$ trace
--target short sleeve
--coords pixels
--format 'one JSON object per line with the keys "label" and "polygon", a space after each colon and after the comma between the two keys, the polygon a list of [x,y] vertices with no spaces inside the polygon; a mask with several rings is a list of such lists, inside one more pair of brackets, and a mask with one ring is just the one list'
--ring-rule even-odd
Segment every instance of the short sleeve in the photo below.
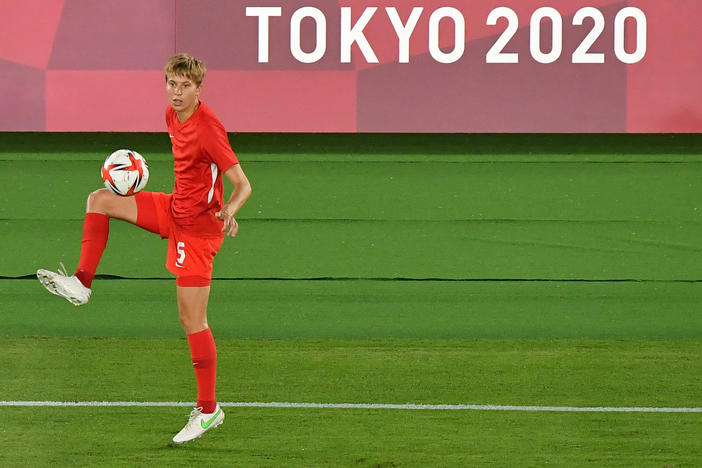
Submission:
{"label": "short sleeve", "polygon": [[229,142],[227,134],[223,126],[218,122],[210,122],[203,130],[202,134],[203,142],[202,142],[204,150],[211,159],[218,167],[221,173],[223,173],[233,166],[239,163],[238,159],[233,151]]}

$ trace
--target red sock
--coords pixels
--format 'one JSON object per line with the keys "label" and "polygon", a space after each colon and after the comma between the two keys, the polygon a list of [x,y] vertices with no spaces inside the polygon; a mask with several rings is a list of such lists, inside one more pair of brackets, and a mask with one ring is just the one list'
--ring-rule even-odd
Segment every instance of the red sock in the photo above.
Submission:
{"label": "red sock", "polygon": [[99,213],[86,213],[83,227],[81,255],[78,267],[75,275],[85,287],[90,288],[102,255],[105,249],[109,233],[109,217]]}
{"label": "red sock", "polygon": [[198,394],[196,407],[202,407],[202,413],[214,413],[216,406],[215,390],[216,382],[216,366],[217,356],[215,343],[211,331],[208,327],[207,329],[187,336],[196,378],[197,382]]}

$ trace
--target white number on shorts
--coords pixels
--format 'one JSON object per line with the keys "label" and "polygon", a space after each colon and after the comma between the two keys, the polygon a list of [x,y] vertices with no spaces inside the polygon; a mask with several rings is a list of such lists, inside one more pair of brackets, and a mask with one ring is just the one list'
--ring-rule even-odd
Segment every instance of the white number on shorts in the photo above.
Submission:
{"label": "white number on shorts", "polygon": [[177,245],[177,251],[179,255],[176,261],[176,266],[181,267],[185,266],[183,264],[185,260],[186,255],[185,250],[185,243],[183,242],[178,242]]}

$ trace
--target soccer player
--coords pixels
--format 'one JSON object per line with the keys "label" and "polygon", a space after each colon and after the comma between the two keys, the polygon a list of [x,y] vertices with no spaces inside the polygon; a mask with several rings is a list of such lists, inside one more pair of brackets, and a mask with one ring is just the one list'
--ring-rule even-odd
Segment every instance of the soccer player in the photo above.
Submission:
{"label": "soccer player", "polygon": [[[69,277],[64,268],[57,273],[41,269],[37,271],[37,276],[46,289],[76,305],[86,304],[90,298],[93,279],[107,242],[110,218],[121,219],[168,239],[167,269],[176,276],[177,300],[180,320],[187,336],[197,384],[197,404],[184,428],[172,438],[176,444],[190,441],[222,423],[225,416],[215,398],[216,346],[206,318],[213,262],[225,236],[235,236],[239,228],[235,215],[251,194],[251,186],[230,145],[225,129],[213,112],[199,97],[206,68],[201,61],[187,54],[177,54],[169,59],[165,67],[166,89],[169,104],[166,111],[166,121],[174,158],[175,185],[172,194],[142,191],[132,196],[119,196],[104,188],[91,193],[88,197],[82,237],[81,255],[76,273]],[[233,184],[234,189],[228,201],[224,203],[222,174]]]}

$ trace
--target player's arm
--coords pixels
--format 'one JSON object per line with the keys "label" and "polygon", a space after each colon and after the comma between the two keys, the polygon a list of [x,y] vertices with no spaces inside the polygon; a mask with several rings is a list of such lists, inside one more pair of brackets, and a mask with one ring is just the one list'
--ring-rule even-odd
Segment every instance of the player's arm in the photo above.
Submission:
{"label": "player's arm", "polygon": [[244,204],[251,194],[252,190],[249,180],[241,168],[240,164],[235,164],[223,173],[225,177],[233,184],[234,189],[229,199],[218,213],[216,213],[217,218],[224,221],[223,231],[229,236],[234,237],[238,231],[238,224],[235,219],[234,216]]}

